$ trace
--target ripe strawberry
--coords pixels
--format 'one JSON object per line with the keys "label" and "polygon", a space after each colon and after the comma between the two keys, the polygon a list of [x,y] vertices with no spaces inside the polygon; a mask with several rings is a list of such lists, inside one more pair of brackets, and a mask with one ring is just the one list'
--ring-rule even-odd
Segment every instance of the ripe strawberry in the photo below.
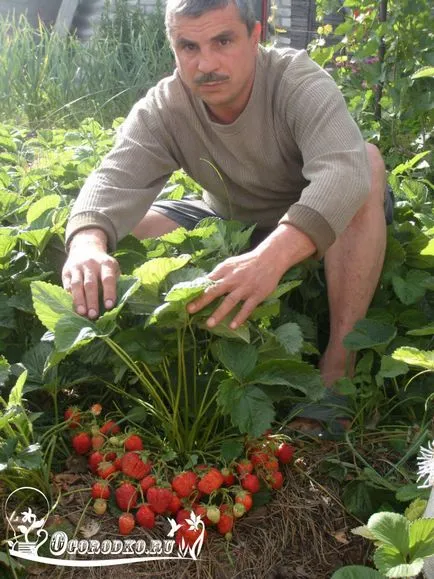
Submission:
{"label": "ripe strawberry", "polygon": [[164,513],[168,508],[171,502],[172,498],[172,493],[171,489],[164,487],[152,486],[147,490],[146,497],[149,504],[151,508],[155,513],[160,514]]}
{"label": "ripe strawberry", "polygon": [[203,522],[208,527],[211,523],[207,516],[207,508],[205,505],[201,504],[197,504],[192,507],[194,512],[197,516],[201,515],[200,516]]}
{"label": "ripe strawberry", "polygon": [[100,481],[96,481],[92,486],[91,492],[91,496],[96,499],[107,499],[109,498],[111,493],[109,485],[107,481],[106,480],[102,480]]}
{"label": "ripe strawberry", "polygon": [[250,455],[250,460],[255,468],[265,465],[269,458],[268,454],[262,451],[257,450]]}
{"label": "ripe strawberry", "polygon": [[141,480],[140,481],[140,486],[144,494],[151,486],[156,486],[156,478],[152,475],[147,475]]}
{"label": "ripe strawberry", "polygon": [[123,470],[122,469],[122,456],[124,455],[116,455],[116,457],[113,462],[114,465],[117,471]]}
{"label": "ripe strawberry", "polygon": [[133,451],[134,452],[128,452],[123,456],[121,460],[121,464],[122,472],[126,475],[132,478],[140,480],[141,479],[148,475],[152,467],[151,462],[143,462],[138,453]]}
{"label": "ripe strawberry", "polygon": [[187,509],[182,509],[180,510],[179,510],[175,518],[177,523],[180,524],[184,524],[186,519],[190,518],[191,514],[191,511]]}
{"label": "ripe strawberry", "polygon": [[[184,540],[186,545],[192,547],[201,534],[203,530],[201,528],[195,529],[190,529],[189,527],[185,527],[178,530],[175,540],[178,546],[182,541],[182,537]],[[208,532],[204,531],[204,540],[205,540]]]}
{"label": "ripe strawberry", "polygon": [[249,474],[253,472],[253,465],[251,461],[247,459],[242,459],[236,466],[237,473],[238,473],[240,477],[242,477],[247,474]]}
{"label": "ripe strawberry", "polygon": [[98,416],[100,415],[102,411],[102,407],[101,404],[97,403],[96,403],[91,406],[90,411],[94,416]]}
{"label": "ripe strawberry", "polygon": [[89,435],[85,432],[81,432],[77,434],[72,438],[72,445],[76,453],[80,455],[84,455],[88,453],[91,448],[91,439]]}
{"label": "ripe strawberry", "polygon": [[109,420],[101,426],[100,431],[101,433],[105,435],[105,436],[118,434],[120,432],[120,428],[113,420]]}
{"label": "ripe strawberry", "polygon": [[233,514],[235,518],[239,518],[243,516],[246,512],[245,506],[239,503],[235,503],[233,507]]}
{"label": "ripe strawberry", "polygon": [[120,484],[120,485],[115,491],[115,496],[116,502],[119,508],[123,511],[128,511],[136,506],[137,502],[138,494],[136,486],[129,482],[125,481]]}
{"label": "ripe strawberry", "polygon": [[111,452],[107,452],[104,456],[104,458],[106,461],[110,461],[113,462],[117,457],[117,456],[116,452],[112,451],[109,451]]}
{"label": "ripe strawberry", "polygon": [[216,506],[209,506],[207,510],[207,517],[211,523],[216,524],[218,523],[220,519],[221,513],[218,507]]}
{"label": "ripe strawberry", "polygon": [[278,471],[274,472],[271,472],[268,478],[268,482],[271,484],[271,488],[275,490],[278,490],[282,488],[283,484],[283,476],[282,472]]}
{"label": "ripe strawberry", "polygon": [[234,474],[231,469],[225,467],[221,469],[221,472],[224,479],[223,485],[226,486],[230,486],[234,485],[235,481],[235,477]]}
{"label": "ripe strawberry", "polygon": [[105,461],[101,461],[103,462],[100,462],[97,469],[97,473],[100,478],[105,479],[111,478],[113,474],[117,472],[115,467],[112,462]]}
{"label": "ripe strawberry", "polygon": [[237,493],[235,497],[235,503],[243,505],[247,512],[250,510],[253,504],[253,499],[251,493],[247,491],[243,490],[238,492]]}
{"label": "ripe strawberry", "polygon": [[181,500],[176,494],[172,494],[172,498],[167,510],[170,514],[175,515],[180,510],[182,506]]}
{"label": "ripe strawberry", "polygon": [[225,513],[221,513],[220,519],[218,523],[217,524],[217,529],[222,535],[226,535],[226,533],[230,533],[232,531],[234,523],[234,519],[232,515]]}
{"label": "ripe strawberry", "polygon": [[94,503],[93,508],[94,512],[98,515],[102,515],[106,512],[107,508],[107,501],[101,498],[97,498]]}
{"label": "ripe strawberry", "polygon": [[103,435],[100,434],[96,434],[91,437],[91,445],[93,450],[99,450],[104,444],[105,443],[105,439]]}
{"label": "ripe strawberry", "polygon": [[288,464],[292,460],[295,450],[295,448],[291,445],[287,443],[283,443],[278,447],[277,456],[279,461],[283,464]]}
{"label": "ripe strawberry", "polygon": [[177,494],[181,498],[185,498],[191,495],[192,491],[196,490],[196,485],[198,480],[198,476],[194,472],[190,471],[185,471],[175,476],[172,480],[171,484],[173,489]]}
{"label": "ripe strawberry", "polygon": [[151,508],[147,505],[141,505],[137,511],[135,516],[137,522],[140,526],[148,529],[152,529],[155,525],[155,515]]}
{"label": "ripe strawberry", "polygon": [[132,434],[125,440],[124,445],[126,451],[136,451],[143,450],[143,444],[142,440],[139,435],[134,434]]}
{"label": "ripe strawberry", "polygon": [[135,526],[135,521],[134,516],[130,513],[123,513],[119,518],[118,522],[119,526],[119,531],[121,535],[127,535],[131,533]]}
{"label": "ripe strawberry", "polygon": [[224,481],[224,478],[220,471],[216,468],[212,467],[200,480],[197,486],[200,491],[206,494],[210,494],[214,491],[221,487]]}
{"label": "ripe strawberry", "polygon": [[69,428],[74,429],[78,428],[80,425],[80,421],[81,417],[79,408],[75,406],[71,406],[66,409],[64,413],[64,420],[66,421],[70,421],[69,425]]}
{"label": "ripe strawberry", "polygon": [[242,487],[252,493],[257,493],[260,489],[260,481],[258,477],[256,475],[252,474],[248,474],[243,477],[243,478],[241,482]]}
{"label": "ripe strawberry", "polygon": [[264,465],[264,469],[269,472],[274,472],[278,471],[279,467],[279,463],[277,458],[273,456],[270,456]]}
{"label": "ripe strawberry", "polygon": [[104,455],[100,452],[98,451],[94,451],[89,457],[88,462],[88,466],[92,473],[96,473],[98,468],[99,464],[104,461]]}

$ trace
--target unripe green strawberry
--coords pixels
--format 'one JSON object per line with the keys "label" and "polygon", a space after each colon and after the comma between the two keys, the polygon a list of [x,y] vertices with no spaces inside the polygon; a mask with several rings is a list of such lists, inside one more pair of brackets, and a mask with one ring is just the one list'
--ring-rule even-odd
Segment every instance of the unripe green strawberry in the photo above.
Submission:
{"label": "unripe green strawberry", "polygon": [[212,523],[216,524],[219,522],[221,515],[219,508],[216,506],[209,506],[207,510],[207,517]]}
{"label": "unripe green strawberry", "polygon": [[107,508],[107,502],[105,499],[99,498],[94,501],[93,509],[94,511],[97,515],[102,515],[106,512]]}
{"label": "unripe green strawberry", "polygon": [[243,516],[246,512],[246,509],[243,504],[237,503],[235,503],[233,507],[233,513],[235,518],[239,518]]}

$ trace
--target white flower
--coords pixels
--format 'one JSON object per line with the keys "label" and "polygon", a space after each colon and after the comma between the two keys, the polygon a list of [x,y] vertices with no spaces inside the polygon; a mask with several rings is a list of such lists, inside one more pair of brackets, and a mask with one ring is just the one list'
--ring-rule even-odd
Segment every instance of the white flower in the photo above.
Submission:
{"label": "white flower", "polygon": [[418,488],[429,488],[434,487],[434,441],[430,441],[432,442],[428,442],[428,448],[421,447],[419,454],[417,458],[418,466],[418,477],[417,482],[425,478],[425,480],[422,485],[418,485]]}

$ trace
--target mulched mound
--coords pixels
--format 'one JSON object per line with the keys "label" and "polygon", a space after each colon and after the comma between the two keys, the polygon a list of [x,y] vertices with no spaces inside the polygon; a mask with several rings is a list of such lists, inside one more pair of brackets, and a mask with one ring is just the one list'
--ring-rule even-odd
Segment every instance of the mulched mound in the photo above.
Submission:
{"label": "mulched mound", "polygon": [[[153,561],[115,567],[93,568],[65,568],[34,565],[28,568],[29,577],[37,576],[49,579],[112,579],[134,578],[215,579],[329,579],[334,570],[343,565],[363,563],[367,556],[368,544],[362,538],[352,535],[350,530],[361,524],[346,513],[339,498],[339,484],[315,472],[321,456],[332,451],[332,442],[305,446],[305,454],[284,470],[285,480],[284,487],[275,493],[271,502],[250,512],[236,522],[232,540],[228,542],[211,529],[198,561]],[[98,540],[119,538],[116,518],[106,514],[102,517],[97,517],[89,504],[89,491],[69,493],[60,503],[51,522],[57,526],[67,524],[76,529],[79,524],[77,538],[88,536]],[[64,473],[56,478],[70,491],[89,486],[90,476]],[[128,538],[139,539],[166,538],[168,523],[162,521],[152,532],[137,528]]]}

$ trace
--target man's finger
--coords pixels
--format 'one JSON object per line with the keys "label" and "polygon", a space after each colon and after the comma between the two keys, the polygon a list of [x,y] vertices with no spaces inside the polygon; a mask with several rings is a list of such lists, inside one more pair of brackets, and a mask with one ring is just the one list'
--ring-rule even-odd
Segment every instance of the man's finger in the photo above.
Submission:
{"label": "man's finger", "polygon": [[216,283],[211,286],[207,288],[203,294],[197,299],[188,304],[187,309],[190,313],[194,313],[202,309],[217,298],[225,294],[228,290],[227,286],[222,283]]}
{"label": "man's finger", "polygon": [[68,292],[71,293],[71,272],[68,270],[62,272],[62,281],[64,289]]}
{"label": "man's finger", "polygon": [[230,324],[230,328],[235,330],[236,329],[245,322],[260,302],[255,297],[251,297],[247,299],[240,310],[231,322]]}
{"label": "man's finger", "polygon": [[83,289],[83,275],[81,269],[74,267],[71,271],[70,285],[72,297],[75,308],[78,314],[83,315],[87,315],[87,308],[85,296]]}
{"label": "man's finger", "polygon": [[83,266],[83,270],[84,274],[83,279],[83,284],[87,307],[87,313],[88,317],[93,319],[97,317],[99,312],[98,299],[98,273],[93,269],[88,266]]}
{"label": "man's finger", "polygon": [[101,266],[101,280],[103,291],[103,296],[105,307],[110,310],[114,305],[116,301],[116,285],[117,279],[119,275],[119,268],[117,262],[113,260],[112,262],[104,263]]}
{"label": "man's finger", "polygon": [[242,296],[234,291],[228,294],[220,305],[207,320],[208,327],[213,327],[221,322],[233,309],[241,300]]}

